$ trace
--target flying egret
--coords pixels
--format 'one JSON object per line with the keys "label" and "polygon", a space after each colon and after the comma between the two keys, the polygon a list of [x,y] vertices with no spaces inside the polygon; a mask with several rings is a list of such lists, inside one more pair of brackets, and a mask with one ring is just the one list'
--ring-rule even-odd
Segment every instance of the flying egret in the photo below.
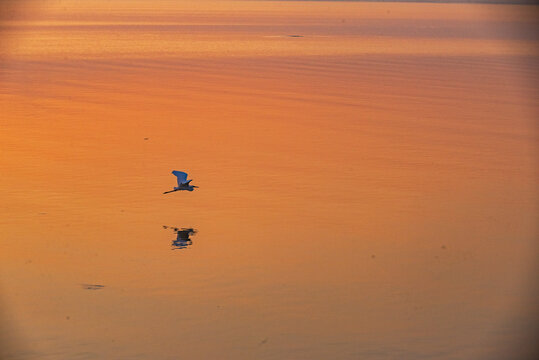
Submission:
{"label": "flying egret", "polygon": [[165,194],[176,191],[182,190],[193,191],[195,187],[196,188],[199,186],[190,185],[191,180],[187,180],[187,173],[180,171],[173,170],[171,173],[177,177],[178,186],[176,187],[172,190],[164,192],[163,194]]}

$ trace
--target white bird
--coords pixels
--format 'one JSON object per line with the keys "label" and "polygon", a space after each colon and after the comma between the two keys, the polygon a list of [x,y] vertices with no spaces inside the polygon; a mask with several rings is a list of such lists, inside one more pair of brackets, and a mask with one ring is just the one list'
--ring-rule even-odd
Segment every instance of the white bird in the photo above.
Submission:
{"label": "white bird", "polygon": [[195,187],[196,188],[199,186],[190,185],[191,180],[187,180],[187,173],[180,171],[173,170],[171,173],[177,177],[178,186],[176,187],[172,190],[164,192],[163,194],[165,194],[176,191],[182,190],[193,191]]}

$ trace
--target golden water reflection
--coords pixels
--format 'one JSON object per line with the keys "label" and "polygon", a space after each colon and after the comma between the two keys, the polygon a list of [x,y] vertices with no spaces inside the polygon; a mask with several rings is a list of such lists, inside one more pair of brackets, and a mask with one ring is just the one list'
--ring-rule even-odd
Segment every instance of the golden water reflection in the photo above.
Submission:
{"label": "golden water reflection", "polygon": [[[13,358],[68,359],[86,358],[137,359],[312,359],[463,358],[486,359],[529,351],[525,345],[535,321],[533,278],[536,269],[537,207],[537,40],[526,30],[536,25],[524,6],[297,2],[95,2],[26,2],[4,23],[0,78],[2,195],[0,255],[2,266],[1,293],[6,347]],[[161,193],[175,185],[172,169],[185,170],[199,187],[192,192]]]}

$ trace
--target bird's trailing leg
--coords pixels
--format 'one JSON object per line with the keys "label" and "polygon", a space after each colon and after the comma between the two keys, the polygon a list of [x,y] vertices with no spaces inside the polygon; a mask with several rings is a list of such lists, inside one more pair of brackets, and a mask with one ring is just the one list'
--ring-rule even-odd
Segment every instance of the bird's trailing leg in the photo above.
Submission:
{"label": "bird's trailing leg", "polygon": [[182,189],[175,189],[168,191],[162,193],[165,194],[181,190]]}

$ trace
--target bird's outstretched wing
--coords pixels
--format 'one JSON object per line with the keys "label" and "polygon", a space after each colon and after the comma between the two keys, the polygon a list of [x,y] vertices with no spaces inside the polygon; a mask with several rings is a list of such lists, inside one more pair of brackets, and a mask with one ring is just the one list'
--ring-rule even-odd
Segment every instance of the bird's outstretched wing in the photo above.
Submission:
{"label": "bird's outstretched wing", "polygon": [[187,173],[175,170],[171,173],[177,177],[178,185],[180,186],[183,184],[187,183]]}

